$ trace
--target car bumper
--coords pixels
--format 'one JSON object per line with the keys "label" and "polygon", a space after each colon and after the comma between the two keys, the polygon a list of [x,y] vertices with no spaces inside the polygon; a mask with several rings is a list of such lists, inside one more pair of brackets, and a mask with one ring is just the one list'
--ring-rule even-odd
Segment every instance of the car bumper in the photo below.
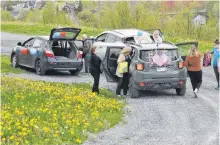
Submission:
{"label": "car bumper", "polygon": [[142,72],[139,71],[133,72],[132,77],[133,82],[131,82],[136,89],[143,90],[159,90],[177,88],[181,88],[185,86],[187,78],[187,73],[186,69],[182,69],[180,70],[176,70],[171,72],[163,73]]}
{"label": "car bumper", "polygon": [[162,90],[176,88],[183,88],[185,86],[187,79],[171,78],[167,79],[167,78],[163,79],[145,79],[141,81],[134,81],[133,84],[136,89],[141,90]]}
{"label": "car bumper", "polygon": [[45,61],[44,64],[44,69],[47,70],[54,70],[65,71],[72,70],[81,71],[83,67],[83,61],[67,62],[51,62]]}

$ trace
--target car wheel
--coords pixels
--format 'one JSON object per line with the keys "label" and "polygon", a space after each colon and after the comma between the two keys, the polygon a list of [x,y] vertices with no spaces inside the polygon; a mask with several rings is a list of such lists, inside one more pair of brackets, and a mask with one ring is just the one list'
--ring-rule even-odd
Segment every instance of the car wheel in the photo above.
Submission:
{"label": "car wheel", "polygon": [[46,72],[43,67],[40,60],[37,60],[35,64],[36,73],[39,75],[45,75]]}
{"label": "car wheel", "polygon": [[184,96],[186,92],[186,85],[185,85],[181,88],[176,88],[176,91],[177,95],[182,96]]}
{"label": "car wheel", "polygon": [[129,85],[129,90],[131,98],[138,98],[139,96],[139,90],[135,88],[134,88],[133,84],[133,80],[134,79],[130,78]]}
{"label": "car wheel", "polygon": [[12,66],[15,68],[19,66],[18,63],[16,55],[14,54],[12,57]]}
{"label": "car wheel", "polygon": [[70,70],[69,73],[70,71],[71,75],[75,75],[75,76],[79,75],[80,71],[78,70]]}

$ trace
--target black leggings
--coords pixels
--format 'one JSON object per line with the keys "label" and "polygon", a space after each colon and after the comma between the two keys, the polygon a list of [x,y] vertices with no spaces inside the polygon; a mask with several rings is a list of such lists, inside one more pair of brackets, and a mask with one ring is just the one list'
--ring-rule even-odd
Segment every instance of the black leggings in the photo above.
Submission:
{"label": "black leggings", "polygon": [[218,88],[219,86],[219,76],[218,67],[216,66],[212,67],[214,68],[214,72],[217,80]]}
{"label": "black leggings", "polygon": [[196,88],[199,89],[202,83],[202,70],[200,71],[188,71],[188,72],[191,82],[193,88],[193,92]]}
{"label": "black leggings", "polygon": [[123,89],[123,94],[126,95],[127,93],[129,81],[129,73],[125,73],[124,72],[123,77],[118,78],[120,79],[117,86],[116,95],[120,95],[121,89]]}
{"label": "black leggings", "polygon": [[97,92],[99,95],[99,83],[100,75],[100,71],[96,70],[98,71],[94,70],[90,70],[91,75],[93,76],[94,80],[92,91],[93,92]]}

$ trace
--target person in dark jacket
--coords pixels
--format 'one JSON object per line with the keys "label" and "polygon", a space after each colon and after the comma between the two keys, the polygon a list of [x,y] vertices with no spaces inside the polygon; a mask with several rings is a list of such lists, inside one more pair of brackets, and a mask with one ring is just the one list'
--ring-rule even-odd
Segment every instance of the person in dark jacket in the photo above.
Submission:
{"label": "person in dark jacket", "polygon": [[95,54],[96,46],[92,46],[91,51],[90,65],[89,70],[91,75],[93,76],[94,80],[92,91],[93,92],[97,92],[99,95],[99,82],[101,70],[100,67],[101,63],[101,59]]}
{"label": "person in dark jacket", "polygon": [[89,67],[90,61],[89,63],[91,55],[91,50],[90,52],[92,44],[89,40],[88,40],[86,35],[84,34],[82,35],[83,43],[83,55],[85,63],[85,73],[88,73]]}

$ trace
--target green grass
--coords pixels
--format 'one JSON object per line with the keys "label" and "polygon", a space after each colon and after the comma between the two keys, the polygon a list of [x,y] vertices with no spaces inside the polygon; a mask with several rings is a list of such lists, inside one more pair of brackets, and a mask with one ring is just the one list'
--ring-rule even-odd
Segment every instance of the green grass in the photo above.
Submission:
{"label": "green grass", "polygon": [[1,73],[10,73],[8,72],[18,74],[20,73],[23,73],[24,71],[19,68],[13,68],[11,62],[10,61],[10,57],[5,55],[1,55],[0,57],[1,65]]}
{"label": "green grass", "polygon": [[[59,27],[71,27],[80,28],[77,26],[73,26],[75,25],[69,26],[63,26],[54,24],[54,25],[51,24],[45,25],[37,23],[33,23],[15,22],[1,22],[1,31],[6,32],[14,33],[19,34],[36,35],[40,36],[43,35],[48,35],[49,37],[51,29]],[[82,35],[82,34],[86,34],[88,36],[95,36],[99,34],[105,30],[100,29],[85,27],[80,27],[81,29],[81,31],[78,37],[80,40]]]}
{"label": "green grass", "polygon": [[[34,24],[19,22],[1,22],[1,28],[3,32],[8,32],[21,34],[34,35],[49,35],[52,28],[53,28],[62,27],[58,25],[45,25],[36,23]],[[199,43],[199,49],[198,49],[201,53],[205,53],[206,50],[212,50],[213,46],[213,42],[197,40],[196,39],[182,38],[172,38],[166,37],[166,33],[165,35],[165,41],[169,41],[175,44],[176,43],[194,41],[198,41]],[[78,37],[77,39],[81,39],[82,34],[87,34],[87,36],[96,36],[102,32],[106,30],[102,29],[99,29],[87,27],[79,27],[81,28],[81,32]],[[66,26],[68,27],[73,27],[80,28],[77,26],[72,25],[73,26]],[[188,51],[189,50],[184,50],[182,51],[186,54]],[[65,26],[61,26],[63,27],[65,27]]]}
{"label": "green grass", "polygon": [[120,122],[124,114],[123,109],[125,103],[118,100],[125,100],[121,98],[117,99],[114,94],[106,89],[100,89],[100,95],[91,92],[91,85],[83,83],[79,84],[67,84],[28,80],[15,77],[5,76],[1,76],[1,96],[2,94],[1,103],[1,131],[0,135],[1,139],[1,144],[5,145],[8,144],[17,144],[15,143],[24,144],[82,144],[87,138],[89,133],[97,133],[114,126]]}

